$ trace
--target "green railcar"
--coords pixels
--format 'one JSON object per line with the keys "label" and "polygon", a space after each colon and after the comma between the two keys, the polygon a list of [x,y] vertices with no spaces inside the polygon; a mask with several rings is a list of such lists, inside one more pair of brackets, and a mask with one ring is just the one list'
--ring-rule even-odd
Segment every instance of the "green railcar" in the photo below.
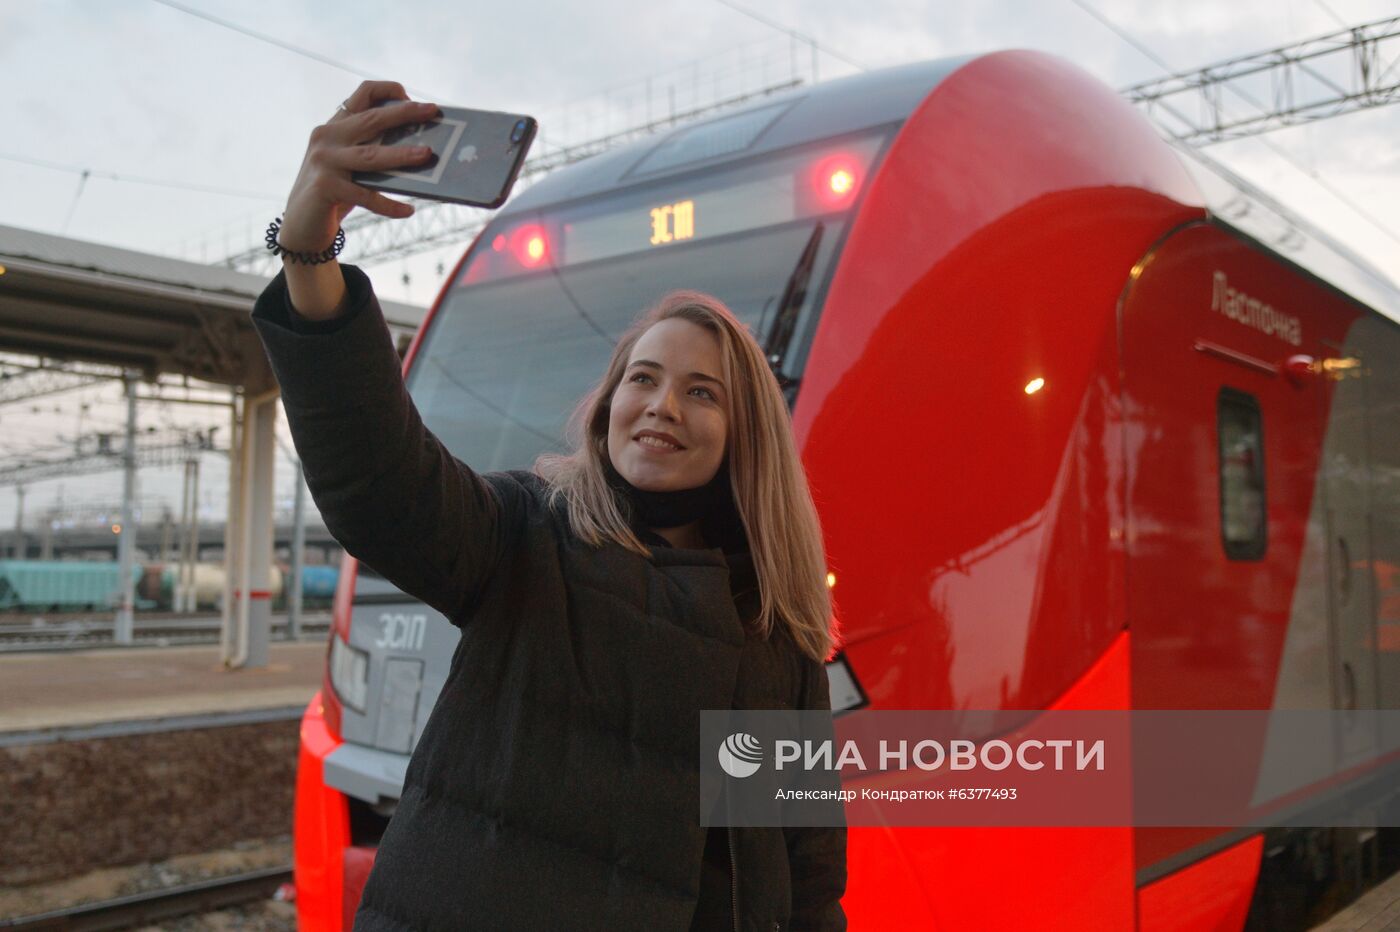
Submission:
{"label": "green railcar", "polygon": [[[69,611],[111,609],[119,604],[121,597],[119,566],[116,562],[0,560],[0,610],[15,611]],[[132,567],[133,582],[139,582],[144,568],[138,564]]]}

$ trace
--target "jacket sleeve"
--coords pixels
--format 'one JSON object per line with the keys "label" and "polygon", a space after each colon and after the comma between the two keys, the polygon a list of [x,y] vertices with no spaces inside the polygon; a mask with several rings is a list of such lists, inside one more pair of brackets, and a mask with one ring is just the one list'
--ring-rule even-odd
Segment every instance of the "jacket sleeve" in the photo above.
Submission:
{"label": "jacket sleeve", "polygon": [[313,322],[300,317],[291,306],[284,273],[279,273],[256,301],[252,318],[279,384],[291,432],[311,494],[331,534],[351,554],[403,590],[460,624],[508,547],[524,491],[506,474],[479,475],[454,457],[425,426],[407,392],[401,373],[401,364],[367,276],[355,266],[342,266],[348,293],[348,311],[331,321]]}
{"label": "jacket sleeve", "polygon": [[[796,932],[800,930],[846,930],[847,920],[841,902],[846,886],[846,829],[843,825],[832,827],[784,827],[784,833],[788,851],[792,890],[791,928]],[[804,663],[802,710],[830,710],[828,678],[823,664],[807,659]]]}

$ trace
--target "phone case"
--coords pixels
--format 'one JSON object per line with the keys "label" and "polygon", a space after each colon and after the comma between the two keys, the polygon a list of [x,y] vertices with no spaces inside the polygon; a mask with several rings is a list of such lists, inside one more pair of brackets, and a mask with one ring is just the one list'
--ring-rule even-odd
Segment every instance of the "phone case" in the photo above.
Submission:
{"label": "phone case", "polygon": [[382,172],[356,172],[351,176],[356,183],[381,191],[489,208],[499,207],[507,199],[537,131],[537,122],[527,115],[440,106],[442,118],[426,123],[414,123],[392,128],[377,141],[381,145],[411,146],[430,145],[435,157],[420,167]]}

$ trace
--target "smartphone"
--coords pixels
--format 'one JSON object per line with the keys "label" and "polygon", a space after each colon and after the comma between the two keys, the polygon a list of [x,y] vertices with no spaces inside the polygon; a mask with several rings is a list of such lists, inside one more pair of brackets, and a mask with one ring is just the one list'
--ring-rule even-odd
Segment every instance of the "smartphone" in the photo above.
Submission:
{"label": "smartphone", "polygon": [[[495,209],[506,201],[537,132],[537,121],[528,115],[440,106],[441,117],[428,122],[406,124],[392,128],[377,140],[379,145],[432,147],[433,155],[420,165],[381,172],[354,172],[352,178],[356,183],[381,191]],[[384,106],[400,102],[388,99],[375,105]]]}

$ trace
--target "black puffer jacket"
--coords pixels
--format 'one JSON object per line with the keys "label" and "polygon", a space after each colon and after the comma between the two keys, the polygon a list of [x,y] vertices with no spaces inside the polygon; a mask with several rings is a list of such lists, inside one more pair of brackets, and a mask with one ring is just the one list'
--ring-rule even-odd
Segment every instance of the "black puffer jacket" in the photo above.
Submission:
{"label": "black puffer jacket", "polygon": [[[349,552],[460,626],[462,634],[436,706],[410,759],[401,800],[383,838],[357,914],[355,930],[454,929],[688,929],[696,912],[707,831],[699,823],[699,711],[707,709],[830,708],[823,665],[802,655],[784,632],[764,641],[746,633],[731,593],[729,559],[722,551],[653,547],[650,560],[614,545],[592,549],[572,535],[564,513],[545,508],[543,480],[523,470],[477,474],[450,454],[423,425],[402,383],[398,359],[367,278],[357,268],[344,266],[351,311],[334,322],[311,325],[292,314],[281,273],[259,298],[253,316],[277,378],[309,487],[330,531]],[[838,828],[732,828],[737,929],[844,929],[845,830]]]}

